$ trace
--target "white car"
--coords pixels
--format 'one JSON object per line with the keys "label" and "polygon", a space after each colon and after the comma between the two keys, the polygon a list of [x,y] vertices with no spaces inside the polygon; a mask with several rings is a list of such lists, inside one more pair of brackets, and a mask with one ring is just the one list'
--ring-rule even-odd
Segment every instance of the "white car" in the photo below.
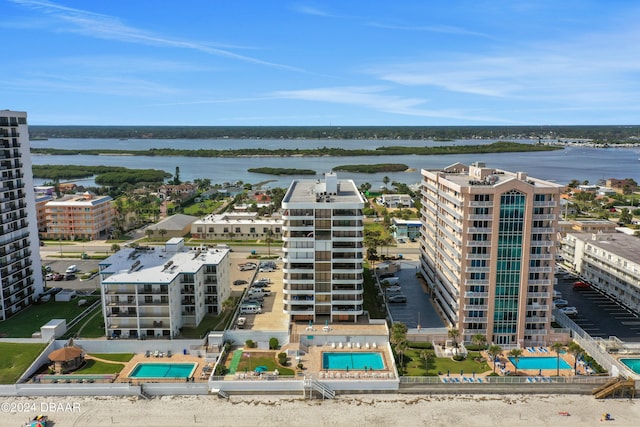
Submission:
{"label": "white car", "polygon": [[564,314],[569,316],[578,314],[578,311],[576,307],[571,306],[567,306],[567,307],[560,308],[559,311]]}
{"label": "white car", "polygon": [[392,293],[401,292],[402,290],[403,289],[399,286],[391,286],[385,289],[386,294],[387,293]]}
{"label": "white car", "polygon": [[553,304],[554,308],[560,308],[568,306],[568,301],[563,299],[557,299],[553,301]]}

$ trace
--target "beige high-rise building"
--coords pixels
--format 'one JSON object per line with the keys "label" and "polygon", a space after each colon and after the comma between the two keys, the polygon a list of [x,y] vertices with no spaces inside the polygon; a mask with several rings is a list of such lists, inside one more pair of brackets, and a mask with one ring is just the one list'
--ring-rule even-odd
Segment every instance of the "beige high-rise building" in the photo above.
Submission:
{"label": "beige high-rise building", "polygon": [[562,186],[546,181],[529,177],[524,171],[515,173],[489,168],[478,162],[469,166],[457,163],[440,170],[422,170],[422,207],[421,266],[437,307],[452,328],[459,330],[461,339],[469,343],[475,334],[485,335],[488,342],[500,345],[505,348],[541,344],[546,344],[551,320],[559,197]]}

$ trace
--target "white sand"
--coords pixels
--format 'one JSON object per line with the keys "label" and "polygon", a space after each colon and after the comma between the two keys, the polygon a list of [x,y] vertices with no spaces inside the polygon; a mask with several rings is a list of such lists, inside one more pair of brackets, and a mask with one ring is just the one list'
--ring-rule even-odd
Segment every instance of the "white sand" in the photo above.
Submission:
{"label": "white sand", "polygon": [[[512,396],[482,395],[346,395],[333,400],[304,400],[299,396],[234,396],[228,401],[212,396],[160,397],[149,400],[109,397],[0,398],[0,403],[21,404],[34,404],[39,409],[51,403],[60,407],[76,405],[76,411],[46,412],[55,423],[55,427],[79,426],[143,426],[147,427],[182,426],[365,426],[478,426],[588,426],[599,425],[640,426],[640,402],[627,399],[613,400],[596,400],[589,396],[567,395],[518,395]],[[0,412],[0,426],[18,426],[36,413],[10,413]],[[599,420],[603,412],[611,413],[613,420],[603,423]],[[563,416],[560,412],[568,412],[570,416]]]}

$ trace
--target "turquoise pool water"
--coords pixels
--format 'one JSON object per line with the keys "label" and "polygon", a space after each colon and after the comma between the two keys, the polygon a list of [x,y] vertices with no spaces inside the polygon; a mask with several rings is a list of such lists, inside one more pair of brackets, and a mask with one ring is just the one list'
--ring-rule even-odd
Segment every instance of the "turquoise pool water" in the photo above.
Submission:
{"label": "turquoise pool water", "polygon": [[155,378],[188,378],[192,376],[197,364],[195,363],[138,363],[134,368],[129,375],[129,377],[134,378],[146,379]]}
{"label": "turquoise pool water", "polygon": [[[522,357],[518,359],[517,367],[518,369],[527,370],[554,369],[557,369],[558,363],[557,357]],[[560,365],[560,370],[573,369],[566,361],[561,358],[559,359]],[[515,365],[515,357],[509,357],[509,360]]]}
{"label": "turquoise pool water", "polygon": [[357,370],[370,369],[379,370],[384,369],[384,364],[382,356],[379,352],[324,352],[322,359],[322,369],[341,370],[352,369]]}
{"label": "turquoise pool water", "polygon": [[620,359],[620,361],[634,372],[638,374],[640,374],[640,359],[634,358],[636,359],[630,359],[626,358],[624,359]]}

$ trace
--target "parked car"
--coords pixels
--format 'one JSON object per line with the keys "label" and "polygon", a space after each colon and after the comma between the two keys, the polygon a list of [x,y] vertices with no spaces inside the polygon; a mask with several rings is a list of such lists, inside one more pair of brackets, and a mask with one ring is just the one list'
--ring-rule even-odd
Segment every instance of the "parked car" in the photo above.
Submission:
{"label": "parked car", "polygon": [[560,312],[566,315],[577,315],[578,313],[578,311],[576,307],[572,306],[566,306],[568,307],[563,307],[559,309]]}
{"label": "parked car", "polygon": [[265,288],[269,287],[269,284],[263,281],[256,281],[250,286],[253,288]]}
{"label": "parked car", "polygon": [[236,286],[244,285],[248,283],[248,281],[240,279],[233,281],[233,285],[238,285]]}
{"label": "parked car", "polygon": [[239,264],[238,267],[240,271],[248,271],[256,269],[256,265],[254,264]]}
{"label": "parked car", "polygon": [[55,273],[53,276],[53,280],[56,281],[60,281],[64,280],[64,275],[63,275],[59,273]]}
{"label": "parked car", "polygon": [[382,281],[390,278],[395,277],[395,273],[383,273],[379,275],[379,280]]}
{"label": "parked car", "polygon": [[275,270],[275,268],[270,266],[264,266],[259,269],[259,272],[264,273],[274,272]]}
{"label": "parked car", "polygon": [[573,289],[585,289],[590,287],[590,284],[586,282],[580,281],[575,281],[573,285]]}
{"label": "parked car", "polygon": [[52,280],[53,280],[54,274],[52,273],[47,273],[45,276],[45,280],[49,281]]}
{"label": "parked car", "polygon": [[388,298],[388,303],[405,303],[407,302],[407,298],[405,295],[401,294],[396,294],[398,295],[393,295]]}
{"label": "parked car", "polygon": [[561,299],[562,297],[562,293],[556,290],[554,290],[553,293],[553,299]]}
{"label": "parked car", "polygon": [[553,301],[553,304],[554,308],[560,308],[568,306],[568,301],[563,299],[557,299]]}
{"label": "parked car", "polygon": [[387,288],[386,287],[385,291],[387,294],[397,292],[399,292],[403,289],[399,286],[391,286]]}

